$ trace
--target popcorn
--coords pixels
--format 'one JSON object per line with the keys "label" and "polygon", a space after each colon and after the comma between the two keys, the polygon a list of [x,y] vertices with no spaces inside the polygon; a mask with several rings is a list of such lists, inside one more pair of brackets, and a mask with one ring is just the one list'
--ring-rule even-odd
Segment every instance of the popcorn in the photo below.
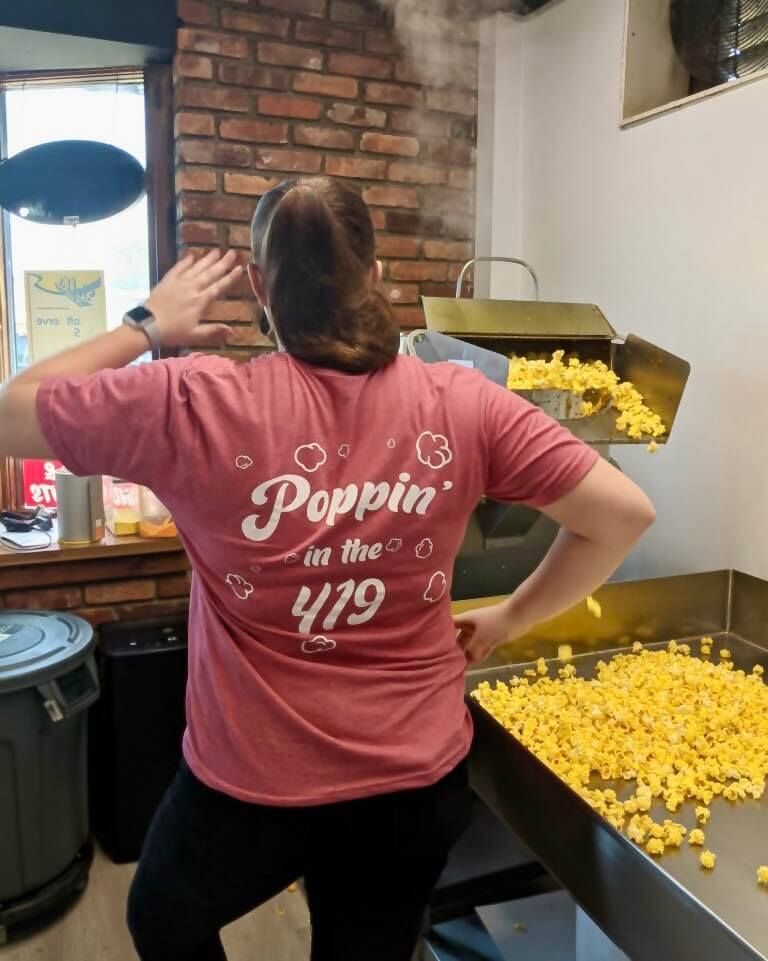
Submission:
{"label": "popcorn", "polygon": [[[593,678],[579,677],[572,662],[559,669],[555,677],[525,670],[533,679],[514,677],[507,683],[482,681],[472,693],[473,698],[615,828],[657,858],[668,849],[681,847],[687,835],[688,845],[700,848],[706,843],[703,827],[710,819],[710,805],[717,796],[731,803],[762,797],[768,777],[768,690],[761,670],[734,670],[730,651],[724,648],[718,661],[705,660],[693,653],[690,644],[672,641],[666,650],[649,649],[636,642],[629,651],[598,662]],[[663,821],[650,812],[662,804],[671,814],[690,804],[698,824],[690,831],[670,818]],[[712,870],[717,857],[707,849],[700,854],[701,867]],[[701,638],[701,649],[711,647],[712,638]],[[760,883],[768,885],[768,866]]]}
{"label": "popcorn", "polygon": [[[640,440],[646,435],[652,438],[647,450],[652,453],[659,448],[654,439],[665,435],[668,429],[659,416],[644,404],[644,398],[631,382],[624,382],[602,361],[582,362],[572,357],[564,364],[564,350],[557,350],[549,361],[512,356],[509,364],[507,386],[510,390],[562,390],[582,399],[582,415],[587,416],[600,411],[610,404],[618,411],[616,427],[633,439]],[[583,399],[589,391],[591,400]]]}
{"label": "popcorn", "polygon": [[600,603],[591,596],[586,597],[586,605],[588,610],[595,618],[600,619],[602,616],[602,608]]}
{"label": "popcorn", "polygon": [[757,870],[757,880],[760,885],[768,886],[768,866],[760,866]]}

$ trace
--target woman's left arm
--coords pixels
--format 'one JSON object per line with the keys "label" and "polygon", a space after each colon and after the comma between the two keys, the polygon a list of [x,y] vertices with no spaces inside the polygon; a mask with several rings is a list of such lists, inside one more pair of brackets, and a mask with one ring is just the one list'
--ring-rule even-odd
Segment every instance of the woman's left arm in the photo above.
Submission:
{"label": "woman's left arm", "polygon": [[[104,370],[125,367],[147,350],[147,341],[143,332],[125,326],[35,364],[9,382],[0,392],[0,456],[50,458],[55,456],[39,422],[37,407],[38,387],[45,380],[88,375]],[[231,252],[222,257],[218,251],[212,251],[197,262],[189,256],[171,269],[152,292],[145,305],[157,319],[163,344],[168,347],[212,347],[225,341],[231,329],[221,324],[200,324],[208,306],[226,291],[239,276],[243,268],[235,265],[235,253]],[[87,411],[83,422],[87,430]]]}

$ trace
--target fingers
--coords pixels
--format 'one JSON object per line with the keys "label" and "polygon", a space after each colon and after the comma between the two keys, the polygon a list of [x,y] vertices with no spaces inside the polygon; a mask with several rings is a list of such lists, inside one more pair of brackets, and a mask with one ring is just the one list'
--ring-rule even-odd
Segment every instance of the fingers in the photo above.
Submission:
{"label": "fingers", "polygon": [[229,326],[222,324],[201,324],[191,332],[188,339],[187,346],[194,347],[209,347],[222,346],[226,344],[233,331]]}
{"label": "fingers", "polygon": [[195,260],[193,254],[188,254],[165,273],[163,280],[170,278],[176,278],[187,272],[194,264]]}
{"label": "fingers", "polygon": [[199,280],[206,270],[222,258],[221,251],[217,249],[213,249],[195,261],[189,272],[189,279]]}
{"label": "fingers", "polygon": [[242,275],[243,269],[241,265],[237,265],[229,271],[229,273],[210,285],[203,291],[202,295],[207,303],[210,303],[222,296]]}
{"label": "fingers", "polygon": [[219,251],[215,250],[206,255],[196,266],[197,272],[192,276],[200,292],[206,294],[209,288],[233,269],[237,261],[237,254],[233,249],[222,256]]}

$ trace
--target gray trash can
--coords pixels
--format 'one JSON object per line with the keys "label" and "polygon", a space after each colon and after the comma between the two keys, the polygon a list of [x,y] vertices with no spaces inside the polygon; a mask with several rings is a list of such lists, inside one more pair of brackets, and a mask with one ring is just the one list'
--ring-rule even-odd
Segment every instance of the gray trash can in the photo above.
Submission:
{"label": "gray trash can", "polygon": [[38,894],[67,872],[89,838],[87,795],[87,707],[98,698],[99,688],[92,650],[94,641],[92,628],[82,619],[64,613],[0,611],[0,927],[3,927],[3,912],[13,917],[11,906],[39,892],[30,902],[43,911],[46,899]]}

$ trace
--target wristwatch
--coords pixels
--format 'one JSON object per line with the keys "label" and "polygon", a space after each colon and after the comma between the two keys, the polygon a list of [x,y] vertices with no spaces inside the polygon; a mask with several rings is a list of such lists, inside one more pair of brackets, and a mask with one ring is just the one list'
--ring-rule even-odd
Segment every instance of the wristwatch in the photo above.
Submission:
{"label": "wristwatch", "polygon": [[125,313],[123,320],[123,324],[137,330],[141,330],[146,336],[150,344],[153,353],[159,353],[162,346],[162,341],[159,327],[156,319],[153,313],[142,306],[138,306]]}

